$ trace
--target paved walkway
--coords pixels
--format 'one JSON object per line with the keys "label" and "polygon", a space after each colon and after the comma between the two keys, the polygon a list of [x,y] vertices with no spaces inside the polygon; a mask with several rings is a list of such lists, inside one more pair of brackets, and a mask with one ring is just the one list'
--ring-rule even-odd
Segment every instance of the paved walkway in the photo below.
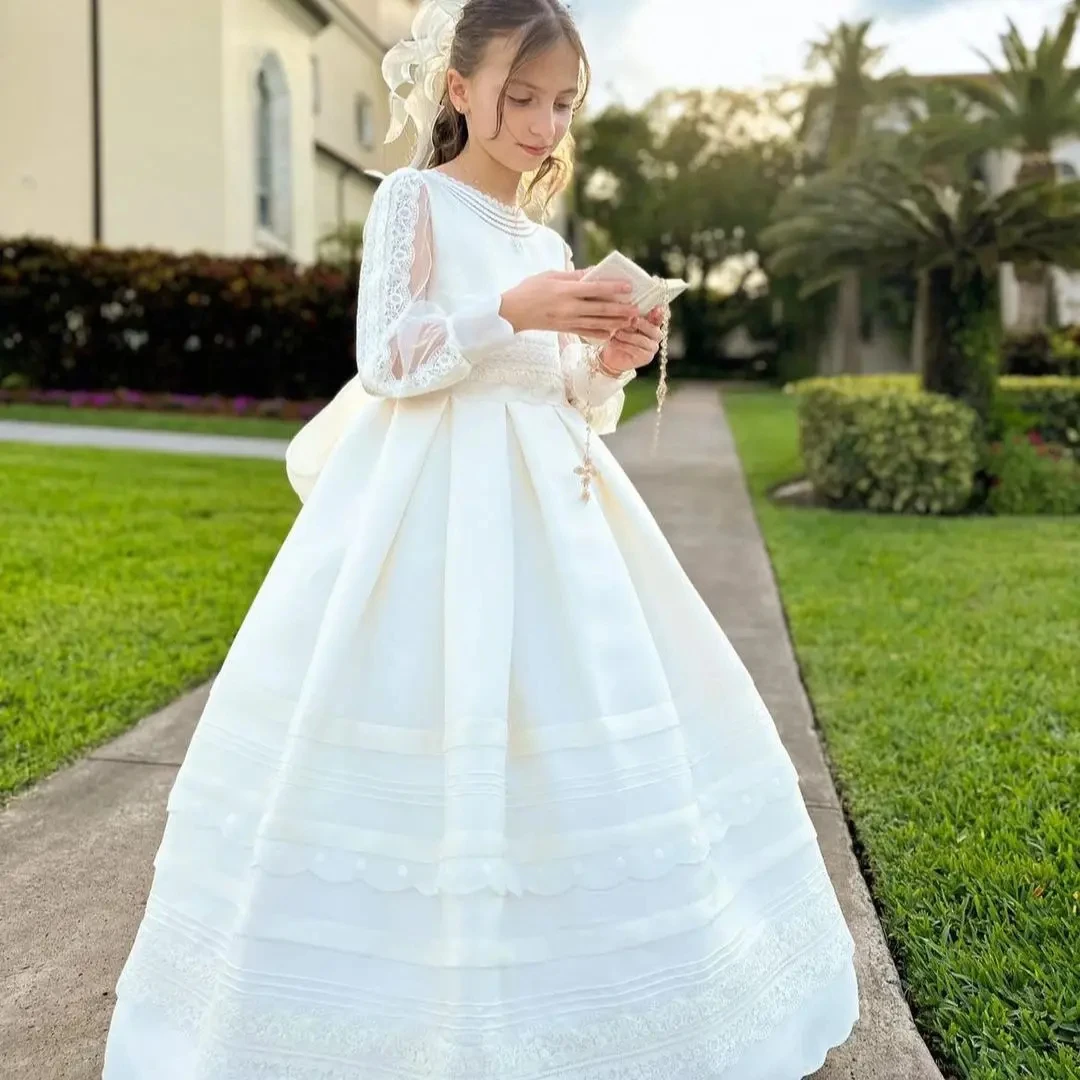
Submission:
{"label": "paved walkway", "polygon": [[245,457],[284,460],[288,439],[282,439],[119,428],[102,425],[74,425],[28,421],[0,420],[0,442],[14,442],[53,445],[97,447],[236,457]]}
{"label": "paved walkway", "polygon": [[[0,1080],[98,1080],[115,981],[141,916],[164,819],[165,799],[207,695],[204,686],[18,799],[0,814],[0,1056]],[[851,1040],[833,1052],[814,1080],[942,1080],[912,1023],[870,899],[862,879],[820,746],[792,650],[770,567],[715,388],[691,386],[672,396],[667,403],[658,457],[650,457],[653,422],[649,414],[629,422],[608,439],[649,504],[687,570],[752,672],[796,765],[825,858],[856,941],[862,1017]]]}

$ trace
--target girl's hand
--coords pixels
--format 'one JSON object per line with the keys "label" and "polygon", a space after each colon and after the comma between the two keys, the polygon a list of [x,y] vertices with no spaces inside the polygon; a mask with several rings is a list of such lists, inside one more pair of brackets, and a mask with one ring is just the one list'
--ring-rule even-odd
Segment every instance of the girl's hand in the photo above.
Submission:
{"label": "girl's hand", "polygon": [[662,335],[663,309],[657,306],[644,317],[638,316],[628,328],[616,332],[600,355],[601,367],[617,374],[645,366],[651,362],[658,351]]}
{"label": "girl's hand", "polygon": [[584,270],[566,272],[554,271],[531,276],[503,294],[499,313],[518,332],[525,330],[544,330],[591,337],[607,337],[628,326],[637,313],[637,308],[624,299],[632,290],[629,283],[610,281],[581,281]]}

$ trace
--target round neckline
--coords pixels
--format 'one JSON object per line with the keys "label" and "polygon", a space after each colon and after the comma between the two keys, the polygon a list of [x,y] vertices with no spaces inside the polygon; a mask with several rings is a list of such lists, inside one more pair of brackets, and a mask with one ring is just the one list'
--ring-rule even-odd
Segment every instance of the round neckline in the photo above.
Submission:
{"label": "round neckline", "polygon": [[470,194],[484,201],[497,210],[521,218],[527,218],[524,208],[519,204],[506,202],[488,193],[468,182],[460,179],[436,168],[432,168],[428,171],[437,175],[454,186],[463,189]]}

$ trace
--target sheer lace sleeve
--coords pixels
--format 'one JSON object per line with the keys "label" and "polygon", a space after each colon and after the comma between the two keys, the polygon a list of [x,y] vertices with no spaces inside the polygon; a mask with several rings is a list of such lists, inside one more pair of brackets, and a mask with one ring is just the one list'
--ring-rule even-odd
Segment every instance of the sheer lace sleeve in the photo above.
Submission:
{"label": "sheer lace sleeve", "polygon": [[[636,371],[629,371],[616,380],[598,371],[594,372],[590,381],[587,364],[587,345],[575,335],[559,334],[560,360],[569,403],[583,413],[588,404],[592,404],[592,427],[600,435],[612,433],[616,428],[625,402],[624,388],[636,375]],[[571,249],[565,244],[566,266],[567,271],[574,269]]]}
{"label": "sheer lace sleeve", "polygon": [[482,297],[451,313],[426,299],[435,258],[427,187],[419,171],[403,168],[385,179],[376,193],[364,230],[364,247],[357,312],[357,363],[361,385],[370,394],[386,397],[411,396],[448,387],[464,378],[479,356],[514,339],[514,328],[499,315],[501,296]]}

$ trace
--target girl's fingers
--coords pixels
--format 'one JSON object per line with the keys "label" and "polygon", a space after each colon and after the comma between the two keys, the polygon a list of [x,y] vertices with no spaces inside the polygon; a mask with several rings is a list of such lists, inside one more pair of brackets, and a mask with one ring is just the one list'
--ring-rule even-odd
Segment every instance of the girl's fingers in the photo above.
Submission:
{"label": "girl's fingers", "polygon": [[653,343],[659,343],[662,337],[663,332],[661,326],[654,323],[645,316],[636,320],[631,329],[645,337]]}
{"label": "girl's fingers", "polygon": [[614,335],[614,339],[630,347],[644,351],[655,352],[659,339],[641,331],[635,330],[620,330]]}
{"label": "girl's fingers", "polygon": [[575,313],[576,317],[587,318],[605,318],[617,321],[624,327],[629,326],[631,322],[637,315],[637,309],[632,305],[609,302],[592,301],[580,304]]}
{"label": "girl's fingers", "polygon": [[608,307],[590,305],[572,314],[569,320],[575,323],[586,323],[594,325],[601,325],[613,333],[629,329],[629,320],[622,314],[617,306]]}
{"label": "girl's fingers", "polygon": [[[573,294],[579,299],[588,300],[606,300],[611,301],[624,299],[632,292],[632,288],[628,282],[604,280],[594,281],[578,281],[572,285]],[[627,305],[634,309],[637,315],[636,305]]]}
{"label": "girl's fingers", "polygon": [[577,334],[584,334],[589,336],[611,338],[620,329],[622,324],[609,320],[584,318],[575,320],[566,328],[568,333]]}

